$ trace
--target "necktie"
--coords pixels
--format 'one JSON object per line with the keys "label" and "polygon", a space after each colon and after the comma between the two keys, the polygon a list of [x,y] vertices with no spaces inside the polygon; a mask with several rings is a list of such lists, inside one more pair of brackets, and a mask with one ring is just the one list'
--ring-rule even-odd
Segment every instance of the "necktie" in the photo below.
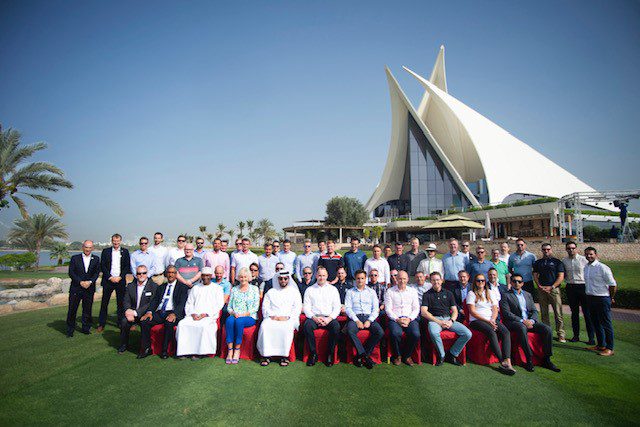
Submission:
{"label": "necktie", "polygon": [[171,294],[171,289],[172,285],[170,284],[168,284],[167,293],[163,301],[161,308],[161,313],[164,314],[167,305]]}

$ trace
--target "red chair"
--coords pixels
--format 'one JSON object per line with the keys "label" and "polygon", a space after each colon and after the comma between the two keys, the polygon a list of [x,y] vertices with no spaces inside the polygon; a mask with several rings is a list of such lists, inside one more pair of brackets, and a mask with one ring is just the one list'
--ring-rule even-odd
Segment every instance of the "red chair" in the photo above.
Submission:
{"label": "red chair", "polygon": [[467,354],[470,360],[479,365],[486,365],[501,362],[493,353],[490,348],[489,339],[481,332],[469,327],[469,306],[465,303],[465,325],[469,328],[472,333],[472,337],[467,344],[466,348],[468,349]]}
{"label": "red chair", "polygon": [[[438,351],[436,347],[433,343],[430,335],[426,326],[426,324],[423,329],[423,335],[425,338],[425,348],[431,356],[431,360],[432,366],[436,364],[438,355]],[[453,346],[455,342],[458,338],[458,335],[452,331],[448,330],[442,330],[440,334],[445,352],[449,350]],[[464,346],[460,354],[458,355],[457,360],[464,365],[466,364],[466,345]]]}
{"label": "red chair", "polygon": [[[243,329],[243,337],[240,350],[240,359],[249,360],[253,360],[256,356],[257,351],[256,346],[259,325],[258,324]],[[226,326],[223,326],[222,331],[222,338],[220,343],[221,347],[221,351],[220,358],[227,358],[228,346],[226,342]]]}
{"label": "red chair", "polygon": [[[153,355],[160,355],[162,351],[163,342],[164,338],[164,324],[156,324],[151,329],[151,349]],[[176,343],[175,339],[169,342],[168,349],[168,353],[170,356],[174,356],[176,351]],[[174,332],[176,328],[174,325]]]}
{"label": "red chair", "polygon": [[[421,344],[419,340],[411,356],[412,360],[417,364],[422,364],[422,357]],[[387,352],[386,356],[387,360],[387,363],[390,363],[390,359],[392,355],[392,348],[390,334],[389,329],[385,333],[385,339]],[[406,339],[406,333],[403,331],[401,339],[401,345],[403,345]]]}
{"label": "red chair", "polygon": [[[350,338],[347,335],[346,340],[346,363],[353,363],[353,359],[357,356],[357,351]],[[380,343],[377,343],[372,352],[371,357],[374,363],[378,364],[382,363],[380,349]],[[362,329],[357,332],[357,336],[361,343],[364,344],[370,336],[370,331],[366,329]]]}
{"label": "red chair", "polygon": [[[542,340],[540,335],[534,332],[528,332],[529,343],[532,350],[532,363],[536,366],[541,366],[544,359],[544,349]],[[526,362],[526,356],[524,350],[520,344],[518,336],[515,332],[511,332],[511,341],[512,363],[520,366],[524,366]]]}
{"label": "red chair", "polygon": [[[323,363],[327,361],[328,353],[328,345],[329,331],[325,329],[315,329],[314,332],[314,338],[315,338],[318,361]],[[303,357],[303,361],[307,362],[310,354],[310,350],[305,336],[304,344]],[[338,344],[336,341],[333,358],[335,364],[339,364],[338,351]]]}

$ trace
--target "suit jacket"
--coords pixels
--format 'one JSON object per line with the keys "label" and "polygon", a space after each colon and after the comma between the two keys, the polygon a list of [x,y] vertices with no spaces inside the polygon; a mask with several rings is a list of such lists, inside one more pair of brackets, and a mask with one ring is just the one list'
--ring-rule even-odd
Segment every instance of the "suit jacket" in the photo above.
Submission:
{"label": "suit jacket", "polygon": [[124,312],[125,310],[132,309],[137,311],[139,317],[143,316],[147,311],[152,311],[152,307],[151,304],[154,299],[158,286],[150,279],[148,279],[146,284],[142,293],[140,304],[137,309],[137,293],[138,279],[134,280],[126,286],[125,295],[123,303]]}
{"label": "suit jacket", "polygon": [[[517,298],[513,291],[508,292],[504,293],[503,292],[500,303],[500,308],[503,321],[507,322],[510,321],[521,322],[523,318],[521,308]],[[533,298],[531,294],[523,289],[521,290],[525,297],[527,314],[528,318],[538,322],[538,313],[534,304]]]}
{"label": "suit jacket", "polygon": [[[111,277],[112,257],[112,246],[107,248],[103,249],[101,256],[101,268],[103,280],[107,280]],[[120,284],[123,285],[125,284],[125,278],[126,274],[131,274],[130,257],[129,251],[126,249],[121,247],[120,252],[121,252],[120,267],[120,277],[124,280],[121,280]]]}
{"label": "suit jacket", "polygon": [[91,281],[92,283],[88,289],[95,292],[95,285],[100,273],[100,259],[98,256],[91,254],[90,264],[86,273],[83,260],[83,254],[76,254],[71,257],[68,270],[69,277],[71,278],[71,288],[78,288],[82,289],[80,285],[80,281]]}
{"label": "suit jacket", "polygon": [[[182,320],[185,316],[185,307],[189,292],[189,288],[185,285],[177,281],[176,280],[176,285],[172,292],[173,311],[176,316],[178,321]],[[157,288],[153,301],[151,303],[149,310],[154,312],[161,306],[163,297],[168,283],[165,282]]]}
{"label": "suit jacket", "polygon": [[[462,298],[461,288],[458,284],[451,289],[452,294],[453,293],[456,304],[458,311],[458,318],[460,322],[465,319],[465,313],[466,301],[463,301]],[[471,283],[467,283],[467,291],[471,293],[472,286],[471,288]]]}

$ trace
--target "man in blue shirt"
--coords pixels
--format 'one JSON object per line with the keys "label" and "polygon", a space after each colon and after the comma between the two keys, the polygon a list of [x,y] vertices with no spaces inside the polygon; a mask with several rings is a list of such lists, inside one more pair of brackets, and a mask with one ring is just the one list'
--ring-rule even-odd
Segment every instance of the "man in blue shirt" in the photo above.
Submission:
{"label": "man in blue shirt", "polygon": [[477,258],[469,262],[468,269],[472,282],[477,274],[483,274],[487,278],[488,270],[493,267],[492,262],[485,259],[486,251],[483,245],[478,245],[476,249]]}
{"label": "man in blue shirt", "polygon": [[352,237],[350,243],[351,247],[350,251],[346,252],[343,256],[343,263],[346,271],[347,277],[346,282],[353,286],[355,279],[355,272],[359,270],[363,270],[365,262],[367,258],[365,252],[359,249],[360,244],[360,240],[356,237]]}
{"label": "man in blue shirt", "polygon": [[294,270],[297,283],[304,279],[303,274],[303,270],[308,267],[311,269],[313,277],[315,273],[317,267],[318,261],[320,254],[315,252],[311,252],[312,244],[310,239],[305,239],[304,244],[304,252],[298,255],[295,260],[294,265]]}
{"label": "man in blue shirt", "polygon": [[526,242],[521,238],[516,241],[517,251],[510,255],[508,263],[509,272],[512,274],[517,274],[521,275],[524,282],[523,289],[533,295],[534,290],[533,273],[533,265],[536,261],[536,257],[533,253],[526,251]]}
{"label": "man in blue shirt", "polygon": [[[130,254],[130,266],[132,272],[136,272],[137,266],[143,265],[147,267],[148,277],[152,277],[158,273],[159,269],[157,262],[156,256],[148,250],[149,240],[147,237],[141,237],[139,240],[140,249],[139,249]],[[164,271],[164,266],[161,266],[161,271]]]}
{"label": "man in blue shirt", "polygon": [[467,269],[468,262],[468,258],[458,251],[459,244],[457,239],[451,239],[449,242],[449,251],[442,258],[444,273],[444,288],[450,290],[454,288],[458,280],[458,272]]}
{"label": "man in blue shirt", "polygon": [[[366,284],[367,280],[366,274],[364,270],[360,269],[354,273],[355,277],[356,286],[347,291],[345,301],[345,309],[349,320],[346,326],[346,331],[353,344],[357,351],[356,357],[353,364],[358,367],[363,365],[368,369],[373,369],[374,363],[370,356],[375,347],[383,337],[384,333],[382,328],[377,321],[380,302],[375,291]],[[368,329],[371,334],[364,345],[364,347],[357,335],[358,331]]]}

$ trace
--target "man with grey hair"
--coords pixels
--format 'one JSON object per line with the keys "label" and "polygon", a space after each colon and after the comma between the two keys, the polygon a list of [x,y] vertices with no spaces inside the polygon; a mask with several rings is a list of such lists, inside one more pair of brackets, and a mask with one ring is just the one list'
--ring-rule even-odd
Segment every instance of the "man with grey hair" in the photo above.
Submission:
{"label": "man with grey hair", "polygon": [[317,267],[318,261],[320,254],[312,251],[312,243],[310,239],[305,239],[303,246],[303,252],[296,257],[294,265],[294,271],[291,273],[295,274],[298,283],[304,279],[303,274],[303,270],[308,267],[311,269],[312,275],[314,275]]}
{"label": "man with grey hair", "polygon": [[192,288],[194,284],[200,280],[201,275],[201,271],[203,268],[203,259],[194,256],[194,245],[189,243],[184,246],[184,252],[185,256],[180,258],[175,261],[175,266],[177,270],[177,280],[190,288]]}
{"label": "man with grey hair", "polygon": [[94,245],[90,239],[83,242],[81,254],[73,255],[70,260],[68,272],[71,282],[69,293],[69,300],[67,318],[67,337],[71,338],[74,332],[76,323],[76,314],[81,301],[82,303],[82,333],[89,335],[92,321],[91,314],[94,294],[96,286],[96,282],[100,273],[100,258],[92,253]]}

